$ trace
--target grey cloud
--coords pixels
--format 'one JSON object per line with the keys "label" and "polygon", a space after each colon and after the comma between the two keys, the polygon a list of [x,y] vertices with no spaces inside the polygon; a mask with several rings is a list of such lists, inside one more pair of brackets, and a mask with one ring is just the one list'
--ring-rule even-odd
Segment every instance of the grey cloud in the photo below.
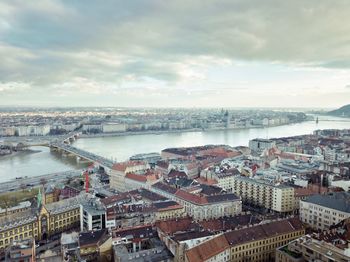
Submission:
{"label": "grey cloud", "polygon": [[251,1],[242,0],[212,1],[195,0],[191,1],[105,1],[101,2],[89,1],[57,1],[43,0],[41,5],[30,1],[13,1],[5,2],[0,21],[8,25],[3,30],[0,26],[0,53],[5,59],[0,60],[0,76],[3,81],[20,81],[33,83],[37,87],[48,87],[52,84],[64,83],[76,77],[81,77],[103,82],[120,83],[127,75],[132,74],[140,81],[146,77],[168,82],[178,82],[181,78],[177,65],[189,57],[196,58],[203,55],[234,60],[259,61],[304,64],[334,68],[350,68],[350,24],[346,23],[350,9],[350,2],[344,0],[334,1],[318,0],[300,1],[257,0]]}

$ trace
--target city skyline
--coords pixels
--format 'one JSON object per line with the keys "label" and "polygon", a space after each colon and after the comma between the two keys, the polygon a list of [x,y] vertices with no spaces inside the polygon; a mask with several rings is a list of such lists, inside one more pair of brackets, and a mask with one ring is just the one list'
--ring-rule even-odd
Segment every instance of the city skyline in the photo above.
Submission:
{"label": "city skyline", "polygon": [[141,107],[273,107],[336,108],[349,103],[350,91],[350,49],[348,45],[350,38],[350,25],[345,22],[350,9],[350,3],[346,1],[283,1],[250,1],[176,1],[169,3],[158,1],[140,1],[134,2],[116,1],[104,1],[103,6],[89,2],[45,1],[40,3],[13,1],[0,2],[0,52],[2,59],[0,63],[0,105],[5,106],[102,106]]}

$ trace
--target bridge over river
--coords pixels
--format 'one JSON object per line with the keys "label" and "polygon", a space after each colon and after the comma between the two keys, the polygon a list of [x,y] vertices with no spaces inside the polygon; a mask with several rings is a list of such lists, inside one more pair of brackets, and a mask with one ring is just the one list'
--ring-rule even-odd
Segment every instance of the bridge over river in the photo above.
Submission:
{"label": "bridge over river", "polygon": [[77,148],[65,143],[61,142],[54,142],[49,145],[51,149],[52,150],[61,152],[76,156],[78,161],[84,160],[96,164],[105,169],[105,171],[109,171],[112,167],[114,163],[112,160],[106,158],[87,151]]}
{"label": "bridge over river", "polygon": [[114,163],[112,160],[106,158],[72,146],[71,143],[75,141],[79,137],[81,133],[77,132],[71,132],[71,133],[61,136],[32,137],[31,138],[25,137],[19,137],[7,138],[3,141],[0,141],[0,145],[5,145],[17,150],[21,150],[30,147],[39,146],[43,146],[50,147],[51,150],[60,152],[69,156],[75,156],[77,159],[77,161],[84,162],[91,162],[103,168],[108,172],[112,167]]}

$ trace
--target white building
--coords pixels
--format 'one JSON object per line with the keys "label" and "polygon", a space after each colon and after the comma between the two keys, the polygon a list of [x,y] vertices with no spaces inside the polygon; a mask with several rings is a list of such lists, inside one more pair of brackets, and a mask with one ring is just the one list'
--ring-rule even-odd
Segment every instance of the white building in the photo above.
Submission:
{"label": "white building", "polygon": [[102,125],[102,132],[105,133],[121,132],[125,132],[126,130],[126,124],[118,123],[106,123]]}
{"label": "white building", "polygon": [[242,202],[240,198],[233,194],[225,194],[206,196],[194,194],[185,191],[180,189],[176,189],[170,186],[163,183],[157,183],[150,187],[151,191],[161,195],[177,202],[181,204],[185,208],[185,212],[196,220],[212,219],[227,216],[240,214],[242,211]]}
{"label": "white building", "polygon": [[126,161],[128,162],[123,162],[115,164],[112,168],[110,175],[110,187],[118,191],[119,192],[124,192],[129,190],[126,187],[125,178],[126,174],[131,173],[137,174],[140,173],[144,172],[150,168],[149,164],[143,161]]}
{"label": "white building", "polygon": [[16,128],[14,127],[0,127],[0,136],[14,136],[16,131]]}
{"label": "white building", "polygon": [[300,201],[300,219],[305,223],[309,224],[312,228],[317,229],[326,229],[333,225],[337,224],[341,221],[349,217],[350,217],[350,193],[346,192],[336,192],[325,195],[316,195],[310,196],[305,199]]}
{"label": "white building", "polygon": [[85,124],[82,126],[82,130],[86,132],[101,132],[102,130],[102,125],[100,124],[94,124],[90,123],[92,124]]}
{"label": "white building", "polygon": [[255,138],[257,139],[250,140],[249,143],[249,147],[252,151],[261,152],[265,150],[265,149],[269,149],[275,147],[275,141],[274,141],[267,139]]}
{"label": "white building", "polygon": [[41,125],[35,126],[29,125],[31,126],[17,126],[16,128],[16,132],[18,136],[44,136],[49,134],[50,132],[50,125]]}
{"label": "white building", "polygon": [[106,228],[106,211],[102,204],[96,199],[93,198],[86,201],[83,201],[80,205],[80,223],[81,231],[85,231],[98,230]]}

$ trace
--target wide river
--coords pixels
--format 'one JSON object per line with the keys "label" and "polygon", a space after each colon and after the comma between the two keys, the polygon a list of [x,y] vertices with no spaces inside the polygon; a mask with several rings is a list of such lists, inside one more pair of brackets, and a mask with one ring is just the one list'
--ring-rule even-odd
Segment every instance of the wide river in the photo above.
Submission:
{"label": "wide river", "polygon": [[[210,131],[186,132],[138,135],[131,135],[108,137],[99,137],[78,139],[74,144],[74,146],[90,151],[94,153],[114,160],[121,161],[127,160],[130,156],[139,153],[159,152],[165,148],[171,147],[194,146],[210,144],[225,144],[233,146],[244,145],[248,145],[249,140],[255,138],[268,138],[299,135],[306,134],[310,134],[317,129],[326,129],[330,128],[341,129],[350,128],[350,123],[350,119],[339,118],[326,116],[324,117],[319,117],[320,121],[317,125],[315,121],[309,121],[301,123],[276,127]],[[77,164],[74,158],[66,158],[62,157],[56,153],[51,153],[49,149],[44,147],[37,147],[32,149],[38,151],[32,153],[24,152],[10,156],[0,157],[0,182],[10,180],[20,176],[33,176],[64,171],[81,168],[83,167]],[[321,121],[324,119],[330,119],[334,121]]]}

